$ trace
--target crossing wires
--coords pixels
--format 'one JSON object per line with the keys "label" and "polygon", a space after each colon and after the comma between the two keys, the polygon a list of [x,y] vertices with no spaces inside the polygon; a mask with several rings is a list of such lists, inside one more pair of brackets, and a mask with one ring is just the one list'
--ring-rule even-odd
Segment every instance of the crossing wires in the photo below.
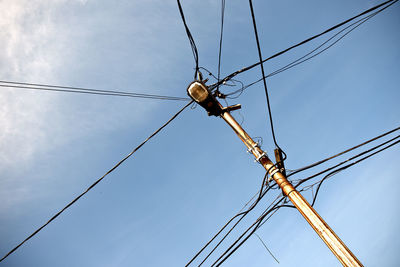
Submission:
{"label": "crossing wires", "polygon": [[[336,165],[301,180],[296,184],[295,188],[298,188],[302,184],[313,178],[329,171],[331,171],[322,178],[310,186],[318,185],[312,201],[312,205],[314,205],[322,183],[327,179],[340,172],[348,168],[360,163],[365,160],[394,146],[400,144],[400,134],[394,137],[356,155]],[[287,207],[292,208],[296,208],[292,205],[286,204],[287,198],[284,196],[278,195],[256,220],[256,221],[247,228],[218,258],[211,266],[219,266],[224,262],[239,248],[261,227],[281,208]],[[383,137],[400,129],[400,127],[393,130],[371,139],[355,147],[359,147]],[[306,187],[300,188],[299,191],[304,191],[311,187],[306,185]],[[343,154],[353,149],[351,148],[340,153]],[[339,168],[335,168],[345,163],[349,163]]]}
{"label": "crossing wires", "polygon": [[[305,191],[310,189],[310,185],[299,187],[304,183],[323,174],[328,173],[323,178],[318,181],[313,183],[311,186],[317,186],[316,192],[313,196],[312,205],[314,205],[322,183],[326,180],[334,175],[367,159],[383,151],[400,143],[400,134],[393,137],[359,153],[341,162],[300,180],[296,181],[294,185],[300,191]],[[260,191],[255,195],[258,195],[257,199],[253,201],[254,196],[249,202],[253,202],[248,209],[242,211],[243,208],[224,225],[196,254],[185,266],[188,266],[205,251],[206,248],[215,242],[208,254],[204,256],[200,264],[201,266],[215,252],[217,248],[221,246],[228,236],[233,234],[233,231],[248,214],[255,209],[256,205],[262,200],[267,193],[276,188],[276,184],[269,184],[268,182],[264,188],[266,177],[265,175]],[[264,225],[269,218],[281,208],[287,207],[294,208],[294,206],[286,204],[286,196],[278,195],[268,206],[253,224],[244,231],[237,240],[230,245],[214,264],[218,266],[229,257],[258,229]],[[360,148],[400,131],[400,126],[376,136],[357,145],[351,147],[343,151],[296,170],[289,174],[288,177],[292,176],[308,169],[315,167]],[[227,227],[233,223],[232,227]],[[235,223],[232,222],[237,219]],[[245,206],[249,204],[248,202]]]}
{"label": "crossing wires", "polygon": [[223,79],[222,79],[212,86],[215,88],[218,84],[222,84],[230,80],[239,74],[250,70],[257,66],[270,60],[286,53],[295,48],[303,45],[338,28],[354,20],[375,10],[381,7],[398,2],[398,0],[389,0],[384,2],[362,12],[357,15],[339,23],[324,31],[306,39],[283,50],[282,50],[263,60],[238,70],[228,75]]}

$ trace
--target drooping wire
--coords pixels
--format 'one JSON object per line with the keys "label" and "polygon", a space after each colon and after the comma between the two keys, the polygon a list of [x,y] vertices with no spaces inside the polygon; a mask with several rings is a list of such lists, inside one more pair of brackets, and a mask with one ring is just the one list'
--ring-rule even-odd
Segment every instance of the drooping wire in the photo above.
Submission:
{"label": "drooping wire", "polygon": [[186,22],[183,10],[181,5],[180,0],[177,0],[177,2],[179,10],[185,29],[187,36],[189,40],[194,58],[195,62],[195,70],[194,77],[195,81],[197,79],[197,75],[199,70],[199,66],[198,53],[196,45],[192,35]]}
{"label": "drooping wire", "polygon": [[34,236],[55,219],[62,213],[92,189],[109,174],[117,168],[125,161],[136,152],[145,144],[152,138],[157,134],[171,122],[181,113],[189,106],[194,102],[192,101],[187,104],[175,114],[165,123],[148,137],[139,145],[125,157],[116,164],[101,177],[88,187],[85,191],[75,198],[59,211],[53,216],[49,220],[21,242],[4,256],[0,260],[0,262],[7,258],[11,254],[24,244],[26,242]]}
{"label": "drooping wire", "polygon": [[[278,69],[272,72],[265,76],[265,78],[269,78],[294,67],[307,61],[319,55],[327,50],[333,46],[345,37],[354,30],[373,17],[387,8],[394,4],[395,2],[392,3],[373,13],[352,23],[341,30],[328,39],[308,53],[301,57]],[[261,78],[239,89],[232,92],[226,94],[228,97],[237,93],[241,93],[248,88],[258,83],[264,79]],[[315,52],[326,44],[333,39],[339,35],[350,27],[352,28],[343,34],[336,40],[332,43],[317,53],[313,54]]]}
{"label": "drooping wire", "polygon": [[325,180],[342,171],[354,165],[359,163],[364,160],[370,157],[387,149],[399,143],[400,143],[400,140],[397,140],[397,141],[390,144],[381,149],[374,152],[354,162],[344,166],[327,174],[324,178],[319,181],[316,191],[314,195],[313,200],[311,206],[314,206],[315,203],[318,195],[318,193],[322,184]]}
{"label": "drooping wire", "polygon": [[399,0],[388,0],[371,8],[364,11],[355,16],[348,19],[322,32],[304,40],[281,51],[265,59],[264,59],[260,62],[255,63],[249,66],[243,68],[232,73],[228,75],[223,79],[222,79],[212,86],[214,88],[219,84],[221,84],[233,78],[239,74],[249,70],[259,65],[279,56],[286,53],[291,50],[309,42],[315,39],[336,29],[359,17],[369,13],[389,3],[394,3],[398,1]]}
{"label": "drooping wire", "polygon": [[[267,211],[262,215],[251,225],[228,247],[225,251],[211,266],[219,266],[237,250],[258,228],[264,218],[269,215],[269,214],[275,210],[281,208],[277,205],[281,202],[282,202],[285,197],[281,197],[278,201],[279,195],[269,206]],[[241,242],[240,240],[244,237],[248,231],[250,231],[251,229],[251,231]],[[235,245],[240,241],[240,242],[235,248]]]}
{"label": "drooping wire", "polygon": [[10,81],[0,80],[0,87],[15,89],[20,89],[37,90],[46,91],[61,92],[70,93],[91,94],[95,95],[116,96],[153,99],[166,100],[186,101],[190,100],[189,98],[168,96],[162,95],[147,94],[127,92],[122,91],[102,90],[94,89],[90,88],[76,87],[67,86],[53,85],[33,83]]}
{"label": "drooping wire", "polygon": [[[189,266],[210,244],[214,241],[231,222],[236,218],[240,216],[241,216],[238,220],[227,232],[203,260],[200,265],[206,261],[207,259],[218,247],[230,233],[240,222],[241,220],[245,218],[248,213],[253,210],[260,201],[267,193],[271,189],[268,185],[264,190],[264,186],[266,185],[266,176],[264,176],[259,192],[257,193],[258,197],[246,211],[242,211],[251,201],[251,200],[235,215],[209,240],[193,257],[185,266]],[[273,165],[268,171],[272,168],[277,166]]]}
{"label": "drooping wire", "polygon": [[[207,259],[232,231],[245,216],[251,211],[270,189],[273,189],[276,184],[271,186],[268,184],[267,189],[262,192],[256,193],[259,195],[255,202],[251,206],[248,210],[242,212],[242,210],[228,221],[212,239],[198,252],[186,266],[187,266],[209,245],[236,217],[241,216],[237,222],[232,226],[224,236],[206,257],[201,264]],[[315,163],[294,171],[288,177],[295,174],[299,172],[319,165],[325,162],[356,149],[379,139],[399,130],[400,130],[400,126],[396,128],[357,145]],[[299,181],[306,181],[333,169],[345,163],[355,159],[360,156],[370,152],[400,137],[400,135],[391,139],[380,144],[373,148],[363,152],[340,163],[324,171],[317,174],[301,180]],[[267,176],[268,172],[267,171],[262,183],[263,186],[267,180]],[[284,205],[281,207],[295,207],[290,205]],[[295,186],[298,187],[302,182]],[[248,204],[246,202],[245,208]],[[253,197],[249,202],[254,198]]]}
{"label": "drooping wire", "polygon": [[[263,219],[269,214],[272,216],[270,213],[274,211],[274,213],[279,209],[283,207],[296,208],[292,205],[285,204],[286,196],[282,196],[279,200],[275,199],[271,204],[271,205],[276,202],[272,208],[267,208],[259,218],[237,239],[232,244],[214,263],[213,266],[218,266],[221,264],[229,257],[258,229],[267,221]],[[399,143],[400,143],[400,140],[395,140],[400,138],[400,135],[395,137],[376,146],[372,148],[362,152],[354,156],[340,164],[336,165],[332,168],[328,168],[328,169],[324,171],[301,180],[302,181],[295,186],[296,188],[303,183],[315,177],[333,169],[339,166],[344,163],[348,162],[357,158],[367,153],[371,153],[366,156],[360,159],[342,167],[339,169],[334,170],[327,175],[320,181],[318,182],[320,187],[323,181],[335,174],[341,171],[359,163],[364,160],[373,156]],[[317,192],[314,194],[312,205],[314,205],[316,198],[318,194],[319,188],[317,188]],[[250,229],[253,229],[243,240],[242,239]],[[241,240],[242,240],[236,247],[234,246]],[[382,148],[381,147],[389,143],[390,144]],[[379,148],[379,151],[371,152]],[[277,205],[282,202],[284,204]],[[267,217],[268,220],[271,217]]]}

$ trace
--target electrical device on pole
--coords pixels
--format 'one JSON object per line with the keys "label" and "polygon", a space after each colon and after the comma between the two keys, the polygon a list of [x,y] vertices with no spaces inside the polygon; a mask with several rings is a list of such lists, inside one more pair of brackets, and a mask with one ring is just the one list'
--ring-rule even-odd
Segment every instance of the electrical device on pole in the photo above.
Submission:
{"label": "electrical device on pole", "polygon": [[227,122],[246,146],[256,159],[268,172],[282,190],[285,196],[287,196],[294,205],[338,259],[344,266],[363,266],[361,263],[345,244],[340,239],[328,225],[299,192],[293,186],[282,173],[282,171],[271,161],[267,155],[259,146],[246,132],[231,115],[230,111],[240,108],[240,105],[227,107],[223,107],[208,88],[203,81],[193,81],[187,89],[188,95],[197,103],[207,110],[209,115],[219,116]]}

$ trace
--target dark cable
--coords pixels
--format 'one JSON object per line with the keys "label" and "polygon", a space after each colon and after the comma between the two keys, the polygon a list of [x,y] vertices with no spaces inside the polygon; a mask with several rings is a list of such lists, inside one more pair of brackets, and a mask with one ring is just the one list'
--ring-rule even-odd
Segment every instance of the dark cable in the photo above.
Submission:
{"label": "dark cable", "polygon": [[187,25],[182,7],[180,1],[181,0],[177,0],[177,2],[180,14],[185,28],[186,33],[190,43],[195,62],[195,71],[194,78],[196,81],[197,77],[197,74],[199,69],[198,54],[197,48],[194,40],[188,26]]}
{"label": "dark cable", "polygon": [[354,156],[350,157],[350,158],[339,163],[335,165],[310,176],[306,178],[299,181],[294,187],[296,188],[305,182],[320,175],[336,168],[337,167],[338,167],[363,155],[381,147],[382,146],[399,138],[400,138],[400,135],[398,135],[393,138],[389,139],[389,140],[382,143],[378,145],[360,153]]}
{"label": "dark cable", "polygon": [[262,62],[262,55],[259,41],[257,28],[255,18],[252,2],[252,0],[249,0],[249,3],[251,14],[253,26],[256,40],[259,59],[260,60],[259,64],[260,64],[263,82],[264,87],[266,96],[268,113],[269,115],[269,119],[273,140],[276,147],[277,148],[282,151],[283,155],[284,153],[286,159],[286,155],[284,152],[279,146],[277,143],[275,135],[273,121],[272,117],[270,104],[268,91],[265,76],[264,68]]}
{"label": "dark cable", "polygon": [[[219,45],[218,62],[218,68],[217,81],[221,80],[220,79],[220,75],[221,59],[222,46],[223,36],[224,21],[225,5],[225,0],[221,0],[221,23],[220,36]],[[217,87],[217,93],[219,90],[219,84]]]}
{"label": "dark cable", "polygon": [[264,242],[261,238],[256,232],[255,234],[258,238],[265,248],[273,258],[279,265],[280,262],[278,260],[272,253],[268,248]]}
{"label": "dark cable", "polygon": [[[265,175],[261,184],[261,188],[258,194],[258,197],[254,203],[245,211],[240,211],[229,220],[211,239],[199,250],[196,254],[185,266],[189,266],[204,250],[206,248],[210,245],[210,243],[214,241],[229,224],[236,218],[240,216],[241,216],[238,221],[234,224],[222,238],[214,247],[208,255],[203,260],[200,265],[208,258],[223,241],[229,234],[239,223],[250,211],[254,209],[254,208],[259,202],[266,194],[272,188],[268,186],[264,191],[263,188],[266,183],[265,183],[267,175]],[[275,164],[268,169],[267,174],[271,168],[276,167]]]}
{"label": "dark cable", "polygon": [[0,263],[2,261],[15,251],[27,241],[37,234],[40,231],[67,209],[99,183],[104,178],[118,167],[132,155],[138,150],[148,141],[157,134],[165,127],[171,122],[182,112],[190,105],[194,102],[192,101],[187,104],[180,110],[174,115],[165,123],[147,138],[138,146],[124,158],[115,165],[100,178],[96,181],[83,192],[58,212],[52,217],[44,224],[36,230],[19,244],[10,251],[3,257],[0,259]]}
{"label": "dark cable", "polygon": [[97,95],[118,96],[141,98],[157,99],[164,100],[173,100],[186,101],[191,100],[188,98],[178,97],[159,95],[149,94],[135,93],[119,91],[105,90],[101,90],[88,88],[76,87],[65,86],[53,85],[20,82],[10,81],[0,81],[0,87],[12,88],[17,89],[22,89],[39,90],[48,91],[63,92],[74,93],[93,94]]}
{"label": "dark cable", "polygon": [[[283,199],[286,197],[282,197],[278,202],[274,204],[272,208],[269,208],[267,212],[266,212],[257,219],[251,226],[247,228],[245,232],[241,234],[234,243],[211,265],[214,266],[219,266],[237,250],[258,228],[258,227],[264,218],[273,211],[278,208],[279,210],[279,208],[278,204],[283,201]],[[234,248],[234,247],[245,235],[246,233],[252,229],[253,227],[254,229]],[[225,256],[228,252],[230,253],[226,256]],[[275,199],[273,203],[276,201]],[[230,252],[228,251],[233,250]]]}
{"label": "dark cable", "polygon": [[[326,51],[354,30],[373,17],[387,8],[394,4],[394,2],[365,17],[354,22],[338,32],[311,51],[305,55],[280,68],[269,74],[264,77],[269,78],[294,67],[307,61]],[[242,93],[246,89],[263,80],[262,78],[256,81],[249,84],[237,90],[225,95],[229,96],[235,94],[239,92]],[[351,27],[352,28],[346,32],[331,44],[325,48],[313,55],[308,56],[313,53],[333,39],[344,31]],[[355,25],[354,27],[351,26]]]}
{"label": "dark cable", "polygon": [[[237,250],[251,235],[265,223],[264,218],[273,211],[283,207],[296,208],[292,205],[288,205],[284,204],[278,206],[279,202],[280,203],[287,198],[284,196],[271,208],[267,208],[261,216],[240,236],[220,257],[216,260],[213,265],[219,266]],[[321,182],[334,174],[350,167],[361,162],[362,161],[395,145],[396,144],[400,143],[400,140],[397,141],[390,144],[385,147],[366,156],[358,160],[340,168],[340,169],[332,171],[331,173],[324,177]],[[356,158],[366,153],[368,153],[375,149],[380,147],[400,137],[400,135],[394,138],[379,145],[373,148],[363,152],[351,158],[345,162]],[[256,227],[235,247],[234,247],[244,236],[247,232],[256,225]],[[297,187],[304,182],[314,177],[314,175],[304,179],[295,187]],[[313,205],[318,194],[318,191],[314,196],[314,200],[312,205]],[[229,252],[228,256],[226,254]],[[331,168],[327,170],[331,170]],[[319,173],[319,175],[323,173]],[[228,251],[233,250],[230,252]]]}
{"label": "dark cable", "polygon": [[390,144],[381,149],[374,152],[354,162],[348,164],[327,174],[327,175],[318,182],[315,184],[318,184],[318,186],[315,194],[314,195],[313,200],[311,206],[314,206],[318,193],[322,184],[325,180],[338,173],[354,165],[359,163],[364,160],[393,146],[399,143],[400,143],[400,140],[397,140],[397,141]]}
{"label": "dark cable", "polygon": [[400,127],[398,127],[394,129],[384,133],[380,135],[366,141],[362,143],[352,147],[334,155],[314,163],[298,169],[289,174],[287,177],[289,177],[295,174],[306,170],[319,165],[328,161],[332,159],[342,155],[360,147],[372,142],[383,137],[399,130],[400,130]]}
{"label": "dark cable", "polygon": [[321,36],[338,28],[359,17],[364,15],[385,5],[392,2],[396,2],[399,0],[388,0],[367,10],[364,11],[357,15],[338,24],[322,32],[311,37],[285,49],[261,61],[239,70],[230,74],[220,81],[216,82],[218,83],[214,85],[215,88],[217,84],[221,84],[231,79],[237,75],[241,73],[249,70],[263,63],[281,55],[293,49],[311,41]]}

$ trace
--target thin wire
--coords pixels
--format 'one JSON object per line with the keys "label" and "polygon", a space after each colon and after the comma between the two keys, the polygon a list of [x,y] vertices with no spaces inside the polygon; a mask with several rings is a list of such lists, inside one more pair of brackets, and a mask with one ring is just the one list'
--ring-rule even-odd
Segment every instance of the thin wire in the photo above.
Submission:
{"label": "thin wire", "polygon": [[[222,0],[221,3],[221,21],[220,38],[219,45],[218,62],[218,72],[217,81],[221,80],[220,79],[220,78],[221,60],[223,35],[224,23],[225,4],[225,0]],[[217,87],[217,92],[219,89],[219,84]]]}
{"label": "thin wire", "polygon": [[[324,52],[333,46],[354,30],[373,17],[387,8],[394,4],[394,2],[379,10],[347,26],[343,29],[338,32],[311,51],[301,57],[265,76],[265,78],[269,78],[294,67],[307,61],[315,57]],[[333,39],[344,31],[353,26],[354,24],[355,26],[346,32],[331,44],[325,48],[313,55],[310,55]],[[229,96],[240,92],[240,94],[246,89],[263,80],[263,78],[261,78],[241,88],[226,95]]]}
{"label": "thin wire", "polygon": [[92,94],[97,95],[118,96],[138,98],[144,98],[166,100],[171,100],[186,101],[190,100],[189,98],[177,97],[170,96],[149,94],[135,93],[119,91],[105,90],[101,90],[89,88],[75,87],[55,85],[32,83],[9,81],[0,80],[0,87],[10,88],[15,89],[23,89],[38,90],[47,91],[64,92],[71,93]]}
{"label": "thin wire", "polygon": [[399,138],[400,138],[400,135],[398,135],[393,138],[389,139],[389,140],[382,143],[369,149],[358,154],[349,158],[349,159],[343,161],[335,165],[310,176],[306,178],[299,181],[294,187],[296,188],[298,187],[305,182],[322,174],[332,170],[344,164],[372,151],[379,148],[384,145],[393,141]]}
{"label": "thin wire", "polygon": [[[241,216],[239,219],[222,238],[214,247],[208,255],[203,260],[200,265],[205,262],[205,261],[218,247],[230,233],[250,211],[254,209],[254,208],[266,194],[271,188],[269,186],[264,190],[263,190],[265,183],[266,176],[265,175],[261,184],[261,188],[259,192],[256,194],[258,194],[258,198],[256,200],[246,211],[242,212],[242,211],[244,207],[225,224],[207,243],[199,250],[196,254],[185,266],[189,266],[204,250],[206,248],[210,245],[210,243],[214,241],[231,222],[236,218],[240,216]],[[276,165],[272,165],[268,171],[275,166]],[[244,206],[247,206],[248,202],[247,204]]]}
{"label": "thin wire", "polygon": [[275,146],[285,154],[286,159],[286,155],[277,143],[275,135],[273,122],[270,104],[268,91],[265,76],[264,68],[262,62],[262,55],[259,40],[257,28],[255,18],[252,0],[249,0],[249,4],[251,13],[252,20],[257,47],[261,70],[263,83],[264,86],[267,103],[267,107],[269,116],[269,120],[273,139]]}
{"label": "thin wire", "polygon": [[322,184],[325,180],[342,171],[354,165],[359,163],[364,160],[369,158],[370,157],[387,149],[399,143],[400,143],[400,140],[397,141],[392,143],[383,148],[372,153],[354,162],[340,168],[331,172],[328,174],[320,181],[316,191],[314,195],[313,200],[311,206],[314,206],[315,203],[318,195],[318,193]]}
{"label": "thin wire", "polygon": [[195,62],[195,69],[194,78],[196,81],[199,68],[198,53],[196,45],[192,35],[186,22],[183,10],[181,5],[180,0],[177,0],[177,2],[179,10],[185,29],[188,38],[191,46]]}
{"label": "thin wire", "polygon": [[280,264],[280,262],[278,260],[268,248],[261,238],[256,232],[255,234],[261,242],[265,248],[277,263]]}
{"label": "thin wire", "polygon": [[63,208],[53,216],[44,224],[36,230],[29,236],[20,243],[0,259],[0,263],[2,261],[15,251],[20,247],[27,241],[37,234],[40,231],[55,219],[62,213],[87,193],[109,174],[112,172],[131,156],[137,151],[148,141],[157,134],[171,122],[192,103],[192,101],[187,104],[180,110],[174,115],[165,123],[148,137],[130,153],[116,164],[100,178],[91,185],[82,193],[69,203]]}
{"label": "thin wire", "polygon": [[[247,228],[245,232],[241,234],[234,243],[211,265],[214,266],[219,266],[228,258],[246,241],[258,228],[263,218],[264,218],[270,213],[274,210],[275,210],[278,205],[285,198],[283,197],[277,202],[275,201],[279,198],[277,198],[274,200],[268,208],[269,208],[268,212],[266,212],[254,222],[251,226]],[[254,228],[247,237],[245,237],[234,249],[233,247],[243,238],[246,233],[252,229],[253,228]],[[226,256],[225,256],[228,252],[230,253]],[[273,204],[272,209],[270,206]],[[228,251],[233,250],[230,252]]]}
{"label": "thin wire", "polygon": [[286,177],[289,177],[298,173],[314,167],[324,163],[330,160],[347,153],[360,147],[377,140],[381,138],[397,131],[400,130],[400,127],[398,127],[394,129],[386,132],[380,135],[370,139],[364,142],[345,150],[334,155],[306,166],[295,170]]}
{"label": "thin wire", "polygon": [[[284,204],[278,206],[278,204],[285,200],[287,198],[283,195],[278,202],[272,207],[268,207],[260,217],[235,241],[232,244],[214,263],[212,266],[219,266],[228,258],[258,229],[267,221],[263,221],[265,217],[273,211],[275,212],[269,216],[267,220],[279,209],[283,207],[296,208],[292,205],[288,205]],[[335,170],[328,174],[322,181],[328,178],[334,174],[350,167],[361,162],[362,161],[395,145],[400,143],[400,139],[383,148],[368,155],[337,170]],[[355,156],[348,160],[354,159],[366,153],[368,153],[400,137],[400,135],[392,139],[381,144],[380,145],[368,150],[361,153]],[[244,236],[248,231],[254,227],[255,227],[236,247],[234,247]],[[316,176],[311,176],[304,179],[303,178],[304,182]],[[318,194],[318,193],[313,196],[315,200]],[[301,183],[294,187],[298,187]],[[277,200],[276,198],[273,203]],[[313,200],[313,205],[315,202]],[[229,252],[228,256],[226,254]]]}
{"label": "thin wire", "polygon": [[221,84],[231,79],[237,75],[241,73],[249,70],[263,63],[281,55],[293,49],[309,42],[317,38],[338,28],[359,17],[364,15],[385,5],[392,2],[396,2],[399,0],[389,0],[385,2],[384,2],[364,11],[359,14],[336,25],[322,32],[302,41],[283,50],[265,59],[260,62],[255,63],[247,67],[245,67],[241,69],[230,74],[220,81],[217,82],[213,87],[217,87],[217,84]]}

